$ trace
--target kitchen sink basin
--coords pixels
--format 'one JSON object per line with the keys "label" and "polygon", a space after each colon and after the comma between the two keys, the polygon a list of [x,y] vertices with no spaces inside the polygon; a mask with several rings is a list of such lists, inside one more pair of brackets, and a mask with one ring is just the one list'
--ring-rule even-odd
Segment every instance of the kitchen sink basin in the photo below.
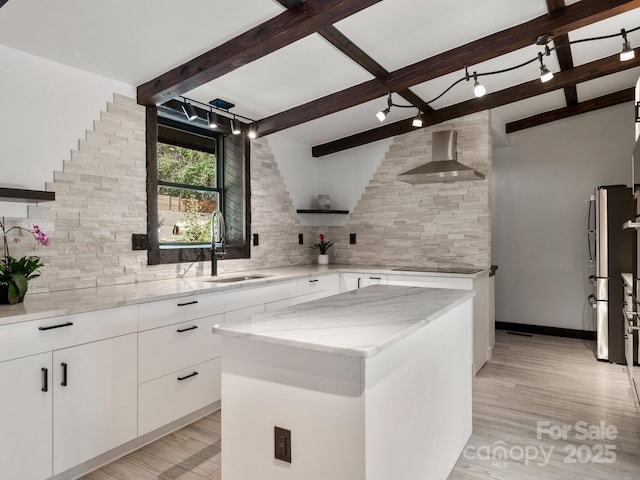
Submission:
{"label": "kitchen sink basin", "polygon": [[204,281],[212,283],[233,283],[253,280],[267,278],[271,275],[247,275],[245,276],[232,277],[224,278],[219,278],[213,277]]}

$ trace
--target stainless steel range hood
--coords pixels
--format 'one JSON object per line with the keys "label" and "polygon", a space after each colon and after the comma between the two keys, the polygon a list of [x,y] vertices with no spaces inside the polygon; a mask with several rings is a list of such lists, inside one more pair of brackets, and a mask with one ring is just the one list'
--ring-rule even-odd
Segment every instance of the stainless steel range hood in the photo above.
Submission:
{"label": "stainless steel range hood", "polygon": [[453,130],[433,132],[432,137],[432,161],[398,175],[397,180],[412,184],[443,183],[476,180],[481,180],[485,178],[483,174],[467,166],[457,162],[457,132]]}

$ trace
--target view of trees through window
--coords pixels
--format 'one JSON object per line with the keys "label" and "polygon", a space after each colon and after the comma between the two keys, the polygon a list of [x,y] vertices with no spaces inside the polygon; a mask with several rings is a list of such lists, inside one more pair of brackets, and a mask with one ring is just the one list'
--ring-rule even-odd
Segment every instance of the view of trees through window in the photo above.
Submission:
{"label": "view of trees through window", "polygon": [[211,233],[210,222],[212,213],[217,209],[219,198],[216,156],[210,153],[169,144],[158,143],[158,200],[159,240],[160,244],[195,244],[211,242]]}

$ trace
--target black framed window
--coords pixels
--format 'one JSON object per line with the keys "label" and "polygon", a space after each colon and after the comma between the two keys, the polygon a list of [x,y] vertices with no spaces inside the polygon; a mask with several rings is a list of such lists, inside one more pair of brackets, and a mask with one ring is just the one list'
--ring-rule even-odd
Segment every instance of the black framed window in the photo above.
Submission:
{"label": "black framed window", "polygon": [[224,127],[217,131],[174,119],[170,116],[158,115],[156,107],[147,107],[147,190],[149,251],[148,256],[149,264],[173,263],[210,260],[211,256],[211,216],[219,208],[226,220],[227,258],[248,258],[250,253],[249,239],[250,235],[249,142],[243,135],[232,135],[224,132]]}

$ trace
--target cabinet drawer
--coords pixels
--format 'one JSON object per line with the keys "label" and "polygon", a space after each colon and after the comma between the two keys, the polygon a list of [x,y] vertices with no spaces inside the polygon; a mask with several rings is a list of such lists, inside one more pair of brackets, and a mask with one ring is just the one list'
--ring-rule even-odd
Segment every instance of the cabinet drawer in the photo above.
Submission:
{"label": "cabinet drawer", "polygon": [[136,332],[137,328],[137,305],[129,306],[61,316],[7,325],[0,327],[0,361],[7,360],[95,341]]}
{"label": "cabinet drawer", "polygon": [[297,285],[296,281],[288,281],[274,284],[251,288],[241,288],[225,292],[225,312],[236,310],[243,308],[267,303],[297,296]]}
{"label": "cabinet drawer", "polygon": [[140,332],[138,338],[138,350],[139,354],[138,369],[138,383],[144,383],[148,381],[182,369],[220,356],[220,337],[211,333],[213,325],[222,323],[224,315],[216,315],[156,329]]}
{"label": "cabinet drawer", "polygon": [[444,288],[470,290],[473,289],[473,279],[458,277],[434,276],[408,275],[392,275],[394,274],[388,276],[388,284],[390,285],[413,286],[435,288]]}
{"label": "cabinet drawer", "polygon": [[[199,409],[217,401],[221,399],[220,380],[220,373],[221,359],[217,358],[143,384],[139,386],[138,391],[139,410],[138,417],[138,437],[152,431]],[[193,375],[196,371],[198,375]]]}
{"label": "cabinet drawer", "polygon": [[313,294],[325,291],[328,292],[326,296],[339,293],[339,283],[337,274],[330,275],[316,276],[298,280],[297,282],[298,288],[298,296]]}
{"label": "cabinet drawer", "polygon": [[195,319],[223,313],[224,309],[223,298],[223,292],[189,296],[147,303],[139,305],[139,327],[141,331]]}

